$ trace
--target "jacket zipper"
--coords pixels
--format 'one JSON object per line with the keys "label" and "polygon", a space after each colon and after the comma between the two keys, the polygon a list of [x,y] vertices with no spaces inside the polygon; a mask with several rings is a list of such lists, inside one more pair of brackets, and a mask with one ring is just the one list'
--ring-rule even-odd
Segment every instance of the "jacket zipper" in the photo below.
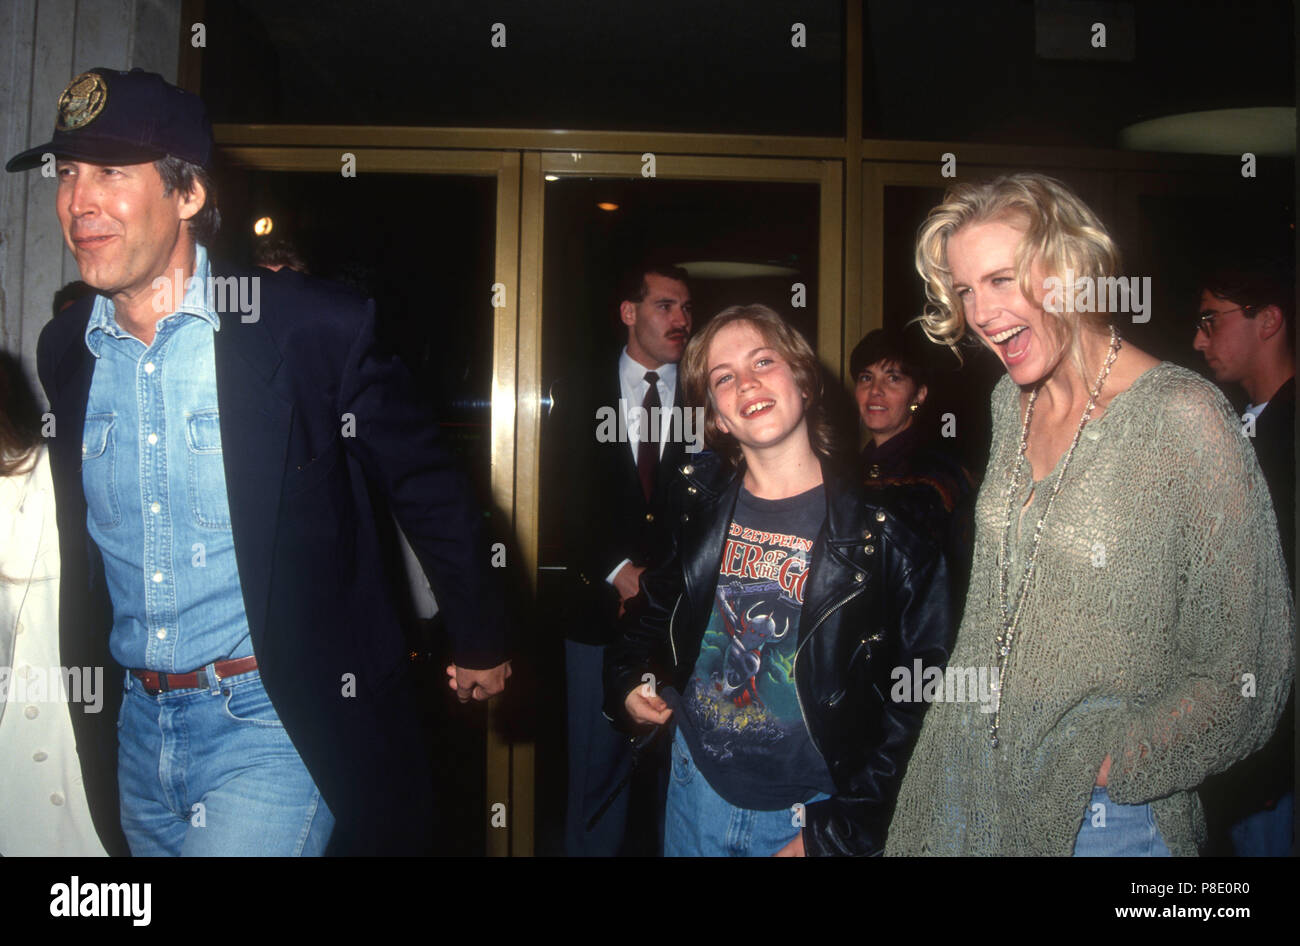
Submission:
{"label": "jacket zipper", "polygon": [[670,617],[669,636],[670,646],[673,658],[674,672],[676,669],[678,661],[673,634],[673,627],[677,611],[684,596],[684,592],[682,592],[675,603],[673,611]]}
{"label": "jacket zipper", "polygon": [[814,747],[825,762],[825,756],[821,749],[816,736],[808,723],[807,718],[797,680],[797,660],[802,650],[819,626],[833,613],[866,589],[864,585],[857,588],[839,601],[822,615],[813,626],[804,640],[797,648],[792,663],[792,675],[794,679],[796,696],[802,718]]}

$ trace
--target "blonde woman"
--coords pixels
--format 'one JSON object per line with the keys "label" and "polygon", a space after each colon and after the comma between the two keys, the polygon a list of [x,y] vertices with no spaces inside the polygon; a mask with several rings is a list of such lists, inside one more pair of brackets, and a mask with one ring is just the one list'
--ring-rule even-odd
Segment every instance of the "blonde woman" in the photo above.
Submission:
{"label": "blonde woman", "polygon": [[998,689],[988,702],[939,702],[928,714],[900,794],[889,836],[889,854],[1194,855],[1206,838],[1196,785],[1261,746],[1275,726],[1292,677],[1292,606],[1266,483],[1229,405],[1215,387],[1189,371],[1153,358],[1122,339],[1112,314],[1087,311],[1102,278],[1120,274],[1116,247],[1095,214],[1063,184],[1040,174],[1021,174],[953,188],[920,228],[915,259],[930,301],[923,323],[932,340],[952,345],[971,332],[1001,360],[1007,371],[992,395],[993,440],[987,472],[977,500],[974,561],[968,597],[949,667],[987,667]]}

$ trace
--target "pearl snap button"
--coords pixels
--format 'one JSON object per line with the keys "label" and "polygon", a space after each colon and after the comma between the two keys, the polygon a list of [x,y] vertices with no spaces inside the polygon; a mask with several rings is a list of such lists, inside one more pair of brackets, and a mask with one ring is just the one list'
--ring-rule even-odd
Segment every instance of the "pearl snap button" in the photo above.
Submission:
{"label": "pearl snap button", "polygon": [[149,445],[156,445],[158,441],[158,437],[156,433],[150,433],[147,438]]}

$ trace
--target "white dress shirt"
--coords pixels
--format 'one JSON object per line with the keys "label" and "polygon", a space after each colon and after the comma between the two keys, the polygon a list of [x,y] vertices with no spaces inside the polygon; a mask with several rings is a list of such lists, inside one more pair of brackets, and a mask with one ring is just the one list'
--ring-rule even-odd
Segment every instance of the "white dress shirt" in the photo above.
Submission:
{"label": "white dress shirt", "polygon": [[[654,370],[658,375],[657,387],[661,404],[660,454],[661,458],[673,428],[669,425],[670,411],[674,407],[678,365],[666,363],[655,369],[649,369],[637,362],[629,355],[625,346],[621,352],[618,364],[621,398],[619,407],[621,427],[627,430],[628,442],[635,467],[638,459],[638,449],[642,438],[639,426],[634,424],[637,415],[632,414],[633,410],[641,408],[649,388],[645,375],[647,371]],[[625,558],[606,577],[606,581],[612,585],[616,574],[631,561]]]}

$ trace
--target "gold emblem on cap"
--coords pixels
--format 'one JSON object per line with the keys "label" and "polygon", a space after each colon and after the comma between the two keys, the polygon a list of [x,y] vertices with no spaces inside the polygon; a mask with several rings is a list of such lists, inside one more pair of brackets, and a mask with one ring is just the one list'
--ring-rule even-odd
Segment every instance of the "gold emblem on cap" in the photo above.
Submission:
{"label": "gold emblem on cap", "polygon": [[102,111],[106,103],[107,95],[107,87],[103,78],[97,73],[89,72],[80,75],[72,80],[62,93],[58,101],[58,116],[55,128],[60,131],[70,131],[83,127],[95,119]]}

